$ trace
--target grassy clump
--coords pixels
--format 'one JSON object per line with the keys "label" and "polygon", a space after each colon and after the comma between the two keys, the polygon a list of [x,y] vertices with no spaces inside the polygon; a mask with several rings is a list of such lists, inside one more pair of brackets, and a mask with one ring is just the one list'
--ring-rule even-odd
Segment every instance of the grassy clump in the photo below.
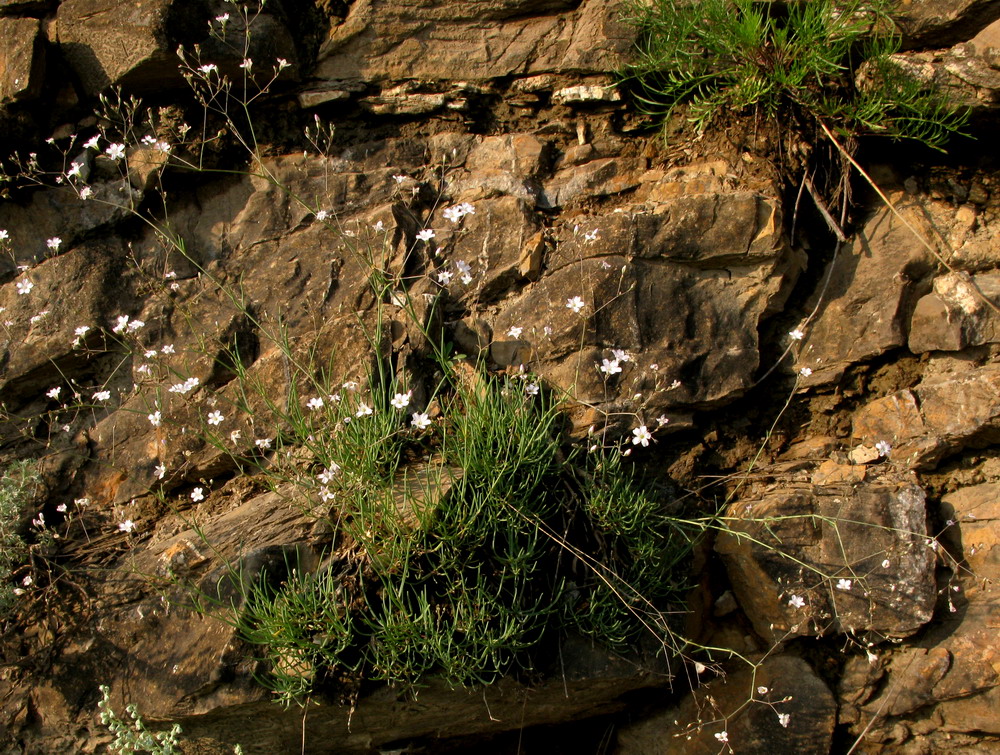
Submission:
{"label": "grassy clump", "polygon": [[24,510],[31,497],[38,482],[38,474],[32,461],[19,461],[10,465],[0,473],[0,621],[8,617],[13,608],[19,589],[13,582],[14,571],[24,562],[28,555],[28,548],[18,531],[24,516]]}
{"label": "grassy clump", "polygon": [[[429,674],[456,686],[491,683],[506,673],[532,674],[546,670],[545,659],[567,631],[576,630],[618,650],[628,647],[644,631],[652,631],[671,653],[679,650],[666,617],[688,585],[675,566],[691,549],[680,522],[666,516],[663,501],[644,491],[617,449],[584,458],[561,440],[562,417],[557,402],[534,389],[530,376],[492,376],[471,372],[445,381],[436,399],[440,412],[430,427],[417,430],[372,387],[368,398],[342,397],[326,421],[337,430],[321,443],[323,498],[332,501],[330,513],[346,543],[312,575],[293,568],[279,586],[262,578],[249,592],[238,621],[244,639],[265,647],[269,671],[263,680],[283,703],[297,701],[351,677],[412,686]],[[392,382],[382,395],[399,394]],[[358,417],[361,404],[373,412]]]}
{"label": "grassy clump", "polygon": [[702,131],[722,112],[754,109],[783,125],[806,127],[818,120],[849,137],[870,134],[913,140],[938,149],[967,122],[967,113],[952,108],[925,85],[911,77],[891,58],[900,48],[900,37],[889,15],[893,3],[888,0],[809,0],[805,2],[756,2],[752,0],[655,0],[630,3],[629,19],[639,29],[638,60],[623,71],[623,78],[635,85],[642,108],[666,121],[677,104],[689,103],[689,119]]}

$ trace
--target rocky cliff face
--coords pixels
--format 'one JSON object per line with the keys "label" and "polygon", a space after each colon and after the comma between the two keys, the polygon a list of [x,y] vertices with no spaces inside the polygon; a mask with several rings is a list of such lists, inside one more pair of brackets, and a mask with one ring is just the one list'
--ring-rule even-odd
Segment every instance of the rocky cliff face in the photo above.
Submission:
{"label": "rocky cliff face", "polygon": [[[16,575],[20,601],[0,672],[2,742],[9,752],[94,752],[111,740],[97,721],[98,684],[109,684],[117,708],[134,701],[149,722],[183,724],[187,751],[360,752],[519,747],[502,735],[517,730],[530,746],[552,746],[543,727],[589,718],[610,734],[599,749],[621,753],[716,752],[846,752],[899,753],[986,752],[1000,746],[1000,648],[995,634],[1000,420],[1000,253],[996,160],[988,137],[997,115],[996,2],[917,0],[900,8],[905,64],[972,108],[978,141],[950,158],[862,144],[861,158],[893,207],[859,184],[850,239],[838,244],[772,162],[774,141],[747,119],[699,139],[680,126],[667,145],[650,133],[612,77],[635,41],[614,0],[270,2],[247,20],[226,2],[165,0],[8,0],[0,3],[0,116],[11,147],[40,154],[7,172],[45,180],[9,185],[0,213],[10,259],[0,260],[0,447],[4,459],[37,458],[44,481],[21,523],[35,555]],[[299,710],[276,707],[254,679],[254,655],[231,626],[191,610],[174,590],[178,576],[201,584],[237,558],[269,559],[299,548],[317,554],[334,538],[330,524],[241,465],[281,428],[255,425],[265,407],[298,400],[289,353],[315,355],[338,381],[362,381],[373,354],[366,328],[380,317],[387,327],[383,349],[401,375],[412,375],[433,331],[488,372],[532,370],[547,388],[567,396],[568,436],[585,439],[593,425],[615,438],[658,424],[653,445],[633,455],[705,512],[725,501],[727,526],[701,543],[688,632],[699,645],[733,650],[753,665],[697,654],[681,667],[609,654],[580,640],[566,641],[560,673],[533,683],[513,679],[469,692],[431,681],[415,699],[385,688]],[[249,59],[270,88],[247,109],[256,133],[252,159],[232,139],[245,114],[228,108],[212,77],[240,78]],[[92,116],[100,92],[143,97],[155,120],[112,139],[113,119]],[[369,291],[373,238],[386,274],[410,278],[420,329],[404,301],[378,302]],[[599,750],[561,730],[562,747]],[[331,141],[318,143],[317,124],[335,124]],[[188,432],[208,416],[212,434]],[[282,341],[263,325],[281,319]],[[413,391],[427,398],[432,375]],[[234,342],[247,362],[231,363]]]}

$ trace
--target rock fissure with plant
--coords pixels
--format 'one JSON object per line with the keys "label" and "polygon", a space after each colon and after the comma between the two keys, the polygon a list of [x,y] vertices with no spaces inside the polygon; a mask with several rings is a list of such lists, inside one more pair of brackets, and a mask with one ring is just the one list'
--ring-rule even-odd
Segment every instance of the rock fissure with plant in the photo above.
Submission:
{"label": "rock fissure with plant", "polygon": [[2,749],[11,752],[348,752],[554,749],[578,752],[969,752],[996,744],[992,501],[997,488],[995,159],[986,146],[995,116],[999,8],[965,0],[792,3],[499,0],[469,4],[97,2],[65,0],[0,8],[0,119],[8,137],[0,209],[0,584]]}

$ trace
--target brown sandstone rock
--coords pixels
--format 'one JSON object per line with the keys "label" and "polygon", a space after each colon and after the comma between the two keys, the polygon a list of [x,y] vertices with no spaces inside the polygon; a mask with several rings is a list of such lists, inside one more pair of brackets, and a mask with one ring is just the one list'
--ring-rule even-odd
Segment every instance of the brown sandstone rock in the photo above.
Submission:
{"label": "brown sandstone rock", "polygon": [[965,447],[993,443],[1000,432],[1000,365],[990,364],[978,368],[959,361],[957,370],[927,377],[918,386],[869,402],[855,413],[853,427],[853,437],[871,443],[886,441],[892,446],[891,457],[893,461],[917,468],[930,468],[946,455]]}
{"label": "brown sandstone rock", "polygon": [[40,95],[45,66],[44,37],[41,31],[40,23],[37,19],[0,17],[0,106],[4,105],[16,100],[24,100],[34,98]]}
{"label": "brown sandstone rock", "polygon": [[332,29],[322,48],[315,76],[322,79],[379,81],[453,79],[460,70],[461,78],[473,80],[554,72],[603,72],[615,70],[632,41],[633,33],[620,19],[618,5],[608,0],[491,0],[473,5],[453,0],[444,3],[426,0],[405,4],[383,3],[363,0],[352,3],[344,23]]}
{"label": "brown sandstone rock", "polygon": [[927,537],[923,490],[911,484],[896,486],[871,481],[854,485],[798,486],[780,489],[754,500],[736,502],[728,510],[733,519],[717,541],[716,550],[722,555],[737,598],[760,636],[772,642],[788,637],[841,632],[871,631],[898,638],[912,634],[931,619],[935,600],[934,541]]}
{"label": "brown sandstone rock", "polygon": [[788,655],[777,655],[764,660],[755,669],[741,668],[719,679],[707,682],[686,697],[680,706],[624,728],[618,732],[617,755],[711,755],[727,749],[720,738],[724,734],[729,750],[740,755],[769,755],[783,753],[826,755],[830,750],[836,718],[836,706],[833,696],[824,681],[800,658]]}

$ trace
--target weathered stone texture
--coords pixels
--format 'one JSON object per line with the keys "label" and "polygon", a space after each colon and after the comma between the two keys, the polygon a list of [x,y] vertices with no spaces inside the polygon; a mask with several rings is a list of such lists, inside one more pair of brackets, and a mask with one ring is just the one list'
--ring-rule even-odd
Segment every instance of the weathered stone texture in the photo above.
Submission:
{"label": "weathered stone texture", "polygon": [[550,0],[491,0],[481,3],[423,1],[401,5],[362,0],[351,4],[345,22],[333,28],[320,53],[315,76],[332,80],[362,79],[369,81],[417,79],[455,79],[458,71],[464,79],[481,79],[555,72],[601,72],[616,69],[620,55],[627,51],[635,36],[620,19],[618,5],[608,0]]}
{"label": "weathered stone texture", "polygon": [[22,100],[37,97],[40,93],[43,81],[45,61],[44,38],[39,21],[35,19],[0,17],[0,106],[15,100]]}
{"label": "weathered stone texture", "polygon": [[931,619],[936,596],[934,542],[926,535],[924,491],[911,484],[866,483],[854,485],[796,486],[776,490],[758,499],[735,502],[729,509],[732,532],[722,532],[715,548],[724,558],[734,591],[758,634],[772,642],[788,637],[835,632],[874,631],[884,636],[903,637],[914,633]]}

